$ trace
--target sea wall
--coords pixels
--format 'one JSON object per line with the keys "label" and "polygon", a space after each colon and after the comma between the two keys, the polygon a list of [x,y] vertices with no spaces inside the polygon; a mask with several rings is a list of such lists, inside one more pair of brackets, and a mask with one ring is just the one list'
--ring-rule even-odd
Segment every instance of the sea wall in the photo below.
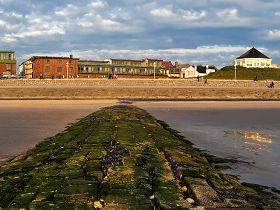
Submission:
{"label": "sea wall", "polygon": [[4,99],[15,98],[26,98],[57,99],[125,99],[129,98],[144,99],[233,99],[274,100],[280,99],[279,82],[275,82],[275,88],[268,88],[269,81],[260,81],[256,82],[252,81],[213,80],[208,80],[207,83],[193,79],[188,80],[178,79],[120,79],[115,80],[101,79],[77,79],[73,80],[0,80],[0,98]]}
{"label": "sea wall", "polygon": [[[0,87],[40,87],[44,86],[57,87],[90,87],[97,86],[108,87],[116,86],[123,87],[121,86],[129,87],[133,86],[142,87],[205,87],[226,88],[267,88],[267,85],[272,81],[262,81],[240,80],[237,81],[233,80],[212,80],[208,79],[205,85],[205,80],[201,79],[198,82],[197,79],[134,79],[105,79],[99,78],[101,79],[57,79],[53,80],[47,79],[40,80],[36,79],[4,79],[0,80]],[[280,81],[274,81],[276,88],[280,86]]]}

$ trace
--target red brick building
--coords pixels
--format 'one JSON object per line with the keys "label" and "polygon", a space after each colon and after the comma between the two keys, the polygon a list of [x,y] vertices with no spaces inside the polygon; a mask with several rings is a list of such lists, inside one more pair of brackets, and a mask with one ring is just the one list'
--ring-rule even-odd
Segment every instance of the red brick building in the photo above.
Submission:
{"label": "red brick building", "polygon": [[0,76],[9,75],[15,75],[16,73],[16,60],[13,51],[0,51]]}
{"label": "red brick building", "polygon": [[71,54],[70,57],[60,57],[40,56],[34,56],[27,61],[32,61],[32,78],[41,78],[39,77],[46,78],[77,78],[78,74],[78,58],[74,58]]}

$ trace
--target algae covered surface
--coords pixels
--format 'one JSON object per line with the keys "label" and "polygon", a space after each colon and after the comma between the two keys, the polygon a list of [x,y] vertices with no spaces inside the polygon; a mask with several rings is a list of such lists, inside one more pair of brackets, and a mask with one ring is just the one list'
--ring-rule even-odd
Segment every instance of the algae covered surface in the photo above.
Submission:
{"label": "algae covered surface", "polygon": [[64,131],[42,142],[32,149],[12,159],[0,168],[0,209],[142,209],[200,209],[207,208],[280,209],[279,191],[264,189],[254,185],[246,184],[242,185],[236,177],[222,174],[218,171],[219,159],[209,156],[194,148],[190,142],[186,140],[175,131],[171,129],[163,122],[157,120],[145,111],[133,106],[118,105],[101,109],[70,126]]}

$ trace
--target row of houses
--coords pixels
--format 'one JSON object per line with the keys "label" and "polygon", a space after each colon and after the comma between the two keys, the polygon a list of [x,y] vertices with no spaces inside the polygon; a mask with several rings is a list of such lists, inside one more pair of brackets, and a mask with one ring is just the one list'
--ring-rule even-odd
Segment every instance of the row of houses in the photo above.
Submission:
{"label": "row of houses", "polygon": [[70,55],[69,57],[38,56],[34,56],[23,62],[20,66],[21,75],[23,75],[27,78],[94,78],[107,77],[110,75],[116,75],[119,77],[171,77],[190,78],[200,76],[204,76],[216,70],[215,66],[199,66],[181,65],[177,63],[174,64],[170,61],[166,61],[159,59],[149,59],[149,58],[137,60],[127,59],[115,59],[111,58],[103,61],[93,60],[81,60]]}
{"label": "row of houses", "polygon": [[[56,56],[34,56],[24,61],[19,67],[19,74],[27,78],[91,78],[106,77],[110,75],[116,75],[120,77],[168,77],[187,78],[202,77],[216,71],[217,70],[215,66],[209,65],[204,66],[198,65],[181,64],[177,63],[173,64],[172,62],[159,59],[149,59],[149,58],[137,60],[127,59],[113,59],[113,58],[102,61],[94,60],[82,60],[71,55],[68,57]],[[248,68],[275,68],[278,66],[272,63],[272,59],[271,59],[253,47],[253,48],[246,52],[242,55],[235,59],[235,66],[242,66]],[[13,51],[0,51],[0,75],[16,75],[16,59]]]}

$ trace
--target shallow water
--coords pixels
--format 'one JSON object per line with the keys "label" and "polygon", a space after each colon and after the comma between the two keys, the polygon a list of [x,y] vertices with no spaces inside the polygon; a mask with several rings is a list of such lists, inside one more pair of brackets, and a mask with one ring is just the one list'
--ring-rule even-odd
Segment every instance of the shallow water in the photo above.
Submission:
{"label": "shallow water", "polygon": [[35,146],[39,142],[64,130],[67,125],[74,122],[83,117],[99,109],[100,107],[109,106],[115,103],[114,101],[103,102],[103,101],[92,102],[76,101],[0,101],[0,162],[14,155],[20,154],[26,150]]}
{"label": "shallow water", "polygon": [[211,154],[226,158],[233,158],[252,163],[253,164],[232,164],[233,170],[226,170],[227,173],[238,175],[242,181],[280,188],[280,103],[274,102],[197,102],[169,103],[151,103],[139,103],[139,106],[146,109],[157,118],[166,122],[173,128],[181,132],[189,140],[194,143],[196,147],[206,150]]}

